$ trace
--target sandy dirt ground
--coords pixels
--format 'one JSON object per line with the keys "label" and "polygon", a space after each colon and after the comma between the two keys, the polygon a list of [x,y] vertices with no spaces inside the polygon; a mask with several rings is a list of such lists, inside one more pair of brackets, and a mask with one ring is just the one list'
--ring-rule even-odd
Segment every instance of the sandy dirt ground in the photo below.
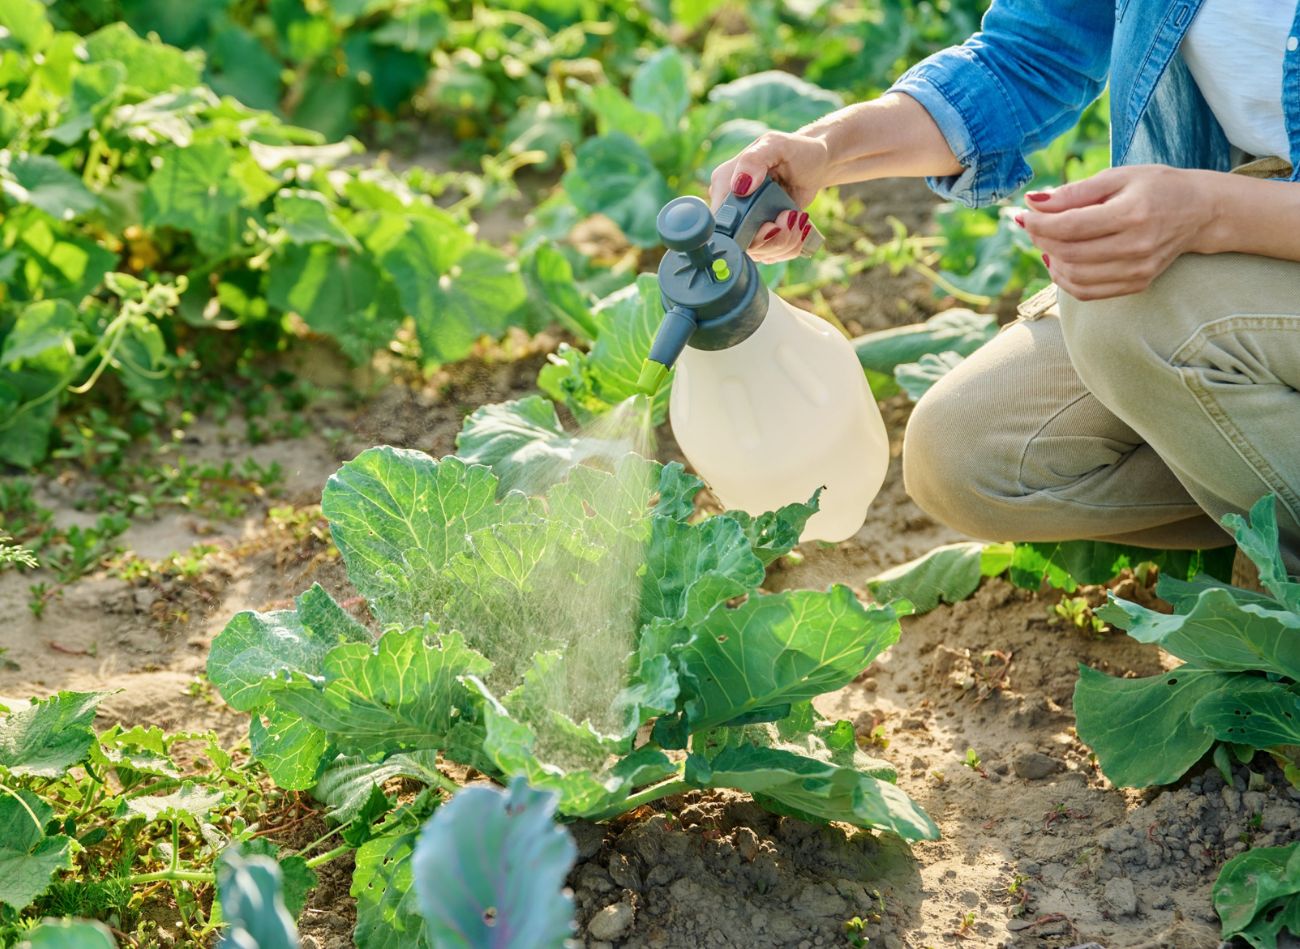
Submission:
{"label": "sandy dirt ground", "polygon": [[[899,784],[935,817],[943,839],[915,846],[843,826],[816,826],[769,814],[738,793],[694,793],[634,812],[609,825],[574,824],[581,859],[570,880],[579,912],[579,943],[596,947],[752,947],[877,946],[912,949],[942,945],[1036,947],[1213,947],[1219,943],[1209,889],[1223,860],[1248,846],[1278,844],[1300,836],[1300,797],[1277,773],[1256,763],[1265,781],[1248,790],[1245,767],[1228,786],[1214,769],[1200,769],[1177,787],[1146,792],[1114,790],[1074,735],[1071,697],[1080,661],[1118,675],[1155,673],[1168,658],[1115,632],[1097,636],[1049,621],[1055,595],[1026,593],[994,580],[965,602],[904,620],[902,641],[850,686],[819,701],[823,714],[849,720],[899,771]],[[113,690],[101,718],[173,729],[214,729],[232,747],[246,738],[246,718],[227,709],[201,677],[209,643],[236,611],[281,607],[316,580],[342,598],[352,593],[318,521],[290,525],[267,516],[273,505],[314,505],[329,473],[366,446],[386,443],[447,454],[464,415],[478,405],[529,392],[548,339],[514,345],[513,359],[475,359],[440,374],[418,389],[392,384],[375,390],[356,408],[326,400],[308,409],[307,436],[251,446],[237,418],[222,426],[200,420],[187,434],[193,458],[278,461],[285,476],[265,497],[252,498],[242,520],[213,522],[176,509],[134,524],[120,543],[143,558],[159,559],[201,543],[215,546],[199,575],[128,582],[104,570],[66,586],[37,620],[27,608],[29,584],[51,579],[42,573],[1,573],[0,696],[46,695],[58,689]],[[912,505],[902,490],[897,463],[907,406],[898,401],[885,407],[895,455],[886,486],[860,534],[838,546],[807,545],[800,565],[773,568],[770,590],[844,583],[862,592],[873,574],[958,538]],[[866,328],[916,320],[938,306],[914,279],[882,277],[880,286],[855,286],[840,299]],[[347,861],[331,866],[303,916],[304,945],[320,949],[351,945]],[[93,486],[72,469],[38,483],[38,494],[64,524],[94,520],[75,506]],[[920,198],[888,193],[877,213],[922,214]],[[905,301],[886,314],[872,310],[858,297]],[[670,437],[663,438],[661,456],[676,456]],[[1150,596],[1129,580],[1128,594]]]}

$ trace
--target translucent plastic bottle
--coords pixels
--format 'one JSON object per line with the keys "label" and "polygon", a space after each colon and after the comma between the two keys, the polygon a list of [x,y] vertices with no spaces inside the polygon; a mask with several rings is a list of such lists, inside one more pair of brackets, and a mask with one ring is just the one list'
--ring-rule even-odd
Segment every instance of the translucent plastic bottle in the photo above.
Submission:
{"label": "translucent plastic bottle", "polygon": [[725,506],[757,514],[797,501],[805,501],[821,486],[820,511],[808,523],[801,539],[844,540],[860,529],[884,479],[889,460],[889,441],[881,416],[851,345],[839,331],[825,321],[771,294],[765,319],[752,335],[732,347],[711,351],[687,347],[677,361],[670,403],[670,420],[675,438],[692,464]]}
{"label": "translucent plastic bottle", "polygon": [[670,419],[675,437],[689,461],[725,506],[757,514],[808,499],[820,486],[820,511],[809,520],[801,539],[844,540],[857,532],[882,484],[889,461],[889,443],[881,416],[851,344],[838,330],[814,315],[790,305],[763,285],[753,261],[743,252],[760,223],[795,205],[779,186],[769,180],[745,198],[728,197],[715,216],[699,198],[679,198],[665,206],[658,219],[659,232],[668,249],[659,268],[659,283],[666,314],[642,371],[641,389],[654,392],[674,364],[677,368],[670,400]]}

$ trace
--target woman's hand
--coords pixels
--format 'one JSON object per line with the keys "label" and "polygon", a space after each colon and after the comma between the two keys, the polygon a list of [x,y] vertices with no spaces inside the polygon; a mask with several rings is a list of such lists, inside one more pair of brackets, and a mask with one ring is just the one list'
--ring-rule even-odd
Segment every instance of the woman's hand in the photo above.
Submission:
{"label": "woman's hand", "polygon": [[[713,172],[710,188],[711,203],[715,211],[731,191],[740,196],[747,195],[769,177],[774,178],[801,208],[806,208],[820,189],[826,186],[830,164],[829,150],[824,139],[796,133],[767,132],[731,160],[722,164]],[[758,263],[772,263],[798,256],[804,240],[811,231],[807,213],[799,211],[781,213],[776,222],[768,222],[760,227],[748,249],[749,255]]]}
{"label": "woman's hand", "polygon": [[1213,191],[1204,178],[1207,172],[1178,169],[1161,165],[1116,167],[1051,191],[1028,193],[1028,209],[1015,218],[1041,250],[1055,284],[1080,300],[1095,300],[1142,292],[1179,256],[1188,252],[1209,252],[1201,245],[1215,218]]}

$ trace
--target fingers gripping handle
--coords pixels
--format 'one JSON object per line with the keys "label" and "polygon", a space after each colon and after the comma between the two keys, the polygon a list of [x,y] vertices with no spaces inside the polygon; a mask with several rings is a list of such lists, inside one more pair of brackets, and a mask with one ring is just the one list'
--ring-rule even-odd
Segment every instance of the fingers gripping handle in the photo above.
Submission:
{"label": "fingers gripping handle", "polygon": [[[747,249],[762,224],[775,220],[781,212],[801,210],[798,206],[774,179],[768,178],[749,194],[743,197],[731,192],[715,214],[717,230],[727,234],[743,249]],[[811,257],[823,244],[824,238],[820,231],[814,226],[802,244],[800,256]]]}

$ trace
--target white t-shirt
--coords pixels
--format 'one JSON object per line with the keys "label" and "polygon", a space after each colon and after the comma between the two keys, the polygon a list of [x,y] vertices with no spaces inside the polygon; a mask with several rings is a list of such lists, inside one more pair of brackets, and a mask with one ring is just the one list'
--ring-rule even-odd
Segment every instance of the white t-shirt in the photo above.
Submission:
{"label": "white t-shirt", "polygon": [[1204,0],[1183,41],[1181,52],[1201,92],[1232,145],[1253,156],[1291,158],[1282,103],[1283,67],[1285,54],[1296,49],[1300,39],[1291,33],[1297,10],[1296,0]]}

